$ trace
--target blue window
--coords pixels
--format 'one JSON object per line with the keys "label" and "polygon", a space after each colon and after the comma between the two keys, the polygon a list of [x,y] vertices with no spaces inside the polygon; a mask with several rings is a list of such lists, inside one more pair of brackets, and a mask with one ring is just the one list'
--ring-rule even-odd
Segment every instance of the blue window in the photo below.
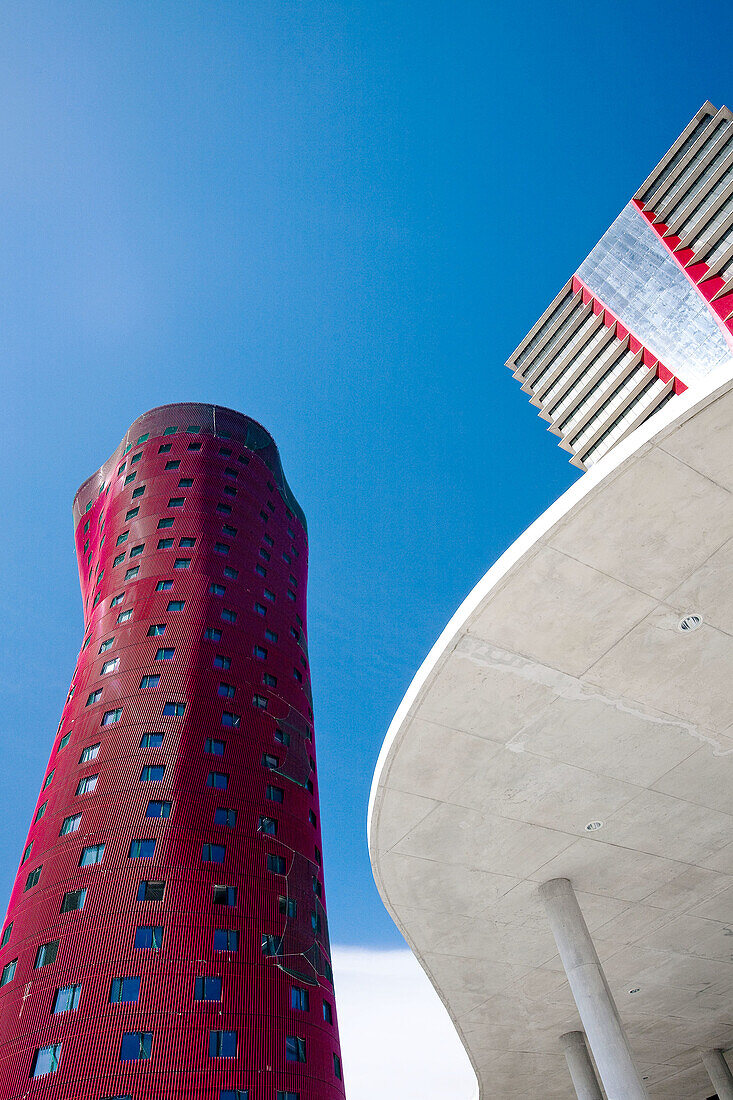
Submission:
{"label": "blue window", "polygon": [[0,987],[4,986],[13,980],[17,965],[18,959],[16,958],[5,965],[0,976]]}
{"label": "blue window", "polygon": [[155,688],[158,687],[160,679],[160,674],[154,675],[147,675],[142,678],[140,685],[141,689]]}
{"label": "blue window", "polygon": [[80,910],[83,908],[87,891],[83,888],[64,893],[62,901],[61,914]]}
{"label": "blue window", "polygon": [[165,893],[165,881],[142,880],[139,885],[137,896],[137,901],[162,901]]}
{"label": "blue window", "polygon": [[221,630],[214,628],[206,628],[204,634],[205,639],[217,641],[221,640],[222,634]]}
{"label": "blue window", "polygon": [[272,873],[283,875],[286,873],[286,861],[283,856],[275,854],[267,854],[267,870]]}
{"label": "blue window", "polygon": [[101,863],[104,852],[104,844],[100,844],[87,847],[82,850],[79,865],[83,867]]}
{"label": "blue window", "polygon": [[260,816],[258,822],[258,831],[270,835],[277,835],[277,821],[270,817],[264,816]]}
{"label": "blue window", "polygon": [[135,931],[134,947],[141,949],[160,949],[162,945],[163,933],[163,926],[139,926]]}
{"label": "blue window", "polygon": [[301,987],[293,986],[291,989],[291,1009],[301,1011],[309,1011],[309,995],[307,990]]}
{"label": "blue window", "polygon": [[236,811],[232,809],[220,807],[215,810],[214,823],[217,825],[223,825],[232,828],[236,826]]}
{"label": "blue window", "polygon": [[140,989],[140,977],[119,977],[112,980],[109,999],[110,1003],[134,1003],[138,1001]]}
{"label": "blue window", "polygon": [[156,654],[156,660],[168,660],[173,659],[175,650],[172,648],[159,648]]}
{"label": "blue window", "polygon": [[286,1061],[306,1063],[306,1044],[304,1038],[292,1036],[286,1036]]}
{"label": "blue window", "polygon": [[35,1078],[57,1072],[60,1060],[62,1043],[59,1043],[36,1050],[33,1061],[31,1072],[31,1077]]}
{"label": "blue window", "polygon": [[151,818],[165,818],[169,817],[172,807],[172,803],[168,801],[163,801],[151,800],[148,804],[146,811],[146,817]]}
{"label": "blue window", "polygon": [[213,945],[215,951],[222,951],[237,952],[239,932],[233,929],[220,929],[218,928],[214,930],[214,940]]}
{"label": "blue window", "polygon": [[163,591],[168,591],[172,589],[173,585],[173,580],[162,580],[157,583],[156,588],[156,592]]}
{"label": "blue window", "polygon": [[158,782],[162,781],[164,775],[165,765],[159,765],[155,766],[147,766],[142,769],[141,777],[141,781],[147,781]]}
{"label": "blue window", "polygon": [[215,1058],[235,1058],[237,1054],[237,1035],[236,1031],[210,1031],[209,1050],[210,1057]]}
{"label": "blue window", "polygon": [[77,984],[57,989],[52,1011],[57,1014],[76,1010],[78,1006],[81,992],[81,985]]}
{"label": "blue window", "polygon": [[202,861],[205,863],[210,863],[223,864],[225,856],[226,846],[214,844],[204,844],[202,848]]}
{"label": "blue window", "polygon": [[120,1061],[131,1061],[146,1060],[151,1057],[152,1043],[152,1032],[132,1032],[123,1034],[120,1051]]}
{"label": "blue window", "polygon": [[59,941],[51,941],[40,946],[37,950],[34,964],[34,968],[40,968],[44,966],[54,964],[58,953]]}
{"label": "blue window", "polygon": [[240,726],[241,716],[230,712],[224,712],[222,715],[222,725],[224,726],[236,728]]}
{"label": "blue window", "polygon": [[221,1089],[219,1095],[219,1100],[248,1100],[249,1095],[248,1090],[238,1089]]}
{"label": "blue window", "polygon": [[221,756],[224,756],[225,746],[225,742],[217,739],[207,738],[205,741],[205,753]]}
{"label": "blue window", "polygon": [[215,885],[213,888],[213,903],[216,904],[231,906],[236,906],[237,900],[237,891],[236,887],[230,887],[223,885]]}
{"label": "blue window", "polygon": [[27,877],[24,892],[35,886],[38,882],[40,878],[42,867],[41,865],[29,873]]}
{"label": "blue window", "polygon": [[121,719],[122,709],[118,708],[104,713],[101,725],[105,726],[116,723]]}
{"label": "blue window", "polygon": [[269,957],[282,957],[284,953],[283,950],[283,942],[281,937],[271,934],[263,934],[261,942],[262,954]]}
{"label": "blue window", "polygon": [[155,839],[136,839],[131,842],[129,853],[129,858],[153,858],[155,847]]}
{"label": "blue window", "polygon": [[199,1001],[212,1001],[219,1002],[221,999],[222,987],[222,981],[221,977],[215,976],[199,976],[195,978],[194,993],[194,1000]]}
{"label": "blue window", "polygon": [[162,746],[164,736],[162,732],[155,732],[153,733],[147,733],[142,736],[140,747],[145,747],[158,748]]}
{"label": "blue window", "polygon": [[175,601],[170,601],[167,607],[167,611],[172,612],[179,612],[183,610],[185,605],[185,600],[177,600]]}
{"label": "blue window", "polygon": [[227,789],[228,783],[228,776],[226,773],[210,772],[207,778],[207,786],[218,789]]}
{"label": "blue window", "polygon": [[182,717],[185,712],[185,704],[177,702],[169,702],[164,705],[163,712],[164,716],[173,716]]}

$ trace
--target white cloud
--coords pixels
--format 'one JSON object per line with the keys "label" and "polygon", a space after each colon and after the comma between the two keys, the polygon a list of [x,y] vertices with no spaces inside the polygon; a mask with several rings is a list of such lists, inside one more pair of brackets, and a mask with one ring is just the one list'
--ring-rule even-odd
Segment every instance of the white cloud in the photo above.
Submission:
{"label": "white cloud", "polygon": [[334,946],[332,955],[347,1100],[427,1100],[478,1100],[478,1091],[475,1075],[446,1011],[427,977],[409,950],[376,950]]}

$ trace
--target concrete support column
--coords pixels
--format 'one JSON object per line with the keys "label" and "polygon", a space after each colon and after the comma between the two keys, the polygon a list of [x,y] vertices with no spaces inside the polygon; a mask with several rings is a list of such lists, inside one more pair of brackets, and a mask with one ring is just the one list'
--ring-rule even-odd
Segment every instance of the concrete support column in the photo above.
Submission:
{"label": "concrete support column", "polygon": [[601,1091],[582,1031],[574,1031],[563,1034],[560,1039],[578,1100],[603,1100]]}
{"label": "concrete support column", "polygon": [[702,1052],[702,1059],[711,1081],[720,1100],[733,1100],[733,1076],[722,1050],[715,1049]]}
{"label": "concrete support column", "polygon": [[648,1094],[634,1063],[618,1012],[572,886],[568,879],[558,877],[541,885],[538,892],[544,904],[562,963],[608,1100],[648,1100]]}

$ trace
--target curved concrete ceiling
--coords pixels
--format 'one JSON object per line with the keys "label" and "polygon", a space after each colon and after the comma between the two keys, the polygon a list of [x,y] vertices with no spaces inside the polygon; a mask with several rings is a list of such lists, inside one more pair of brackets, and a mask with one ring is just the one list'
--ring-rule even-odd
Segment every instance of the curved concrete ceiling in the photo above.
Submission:
{"label": "curved concrete ceiling", "polygon": [[[373,783],[368,837],[375,877],[387,907],[446,1004],[476,1070],[484,1099],[574,1096],[558,1037],[581,1026],[536,888],[548,878],[569,877],[575,888],[650,1095],[671,1100],[705,1098],[713,1091],[698,1054],[700,1047],[733,1047],[733,713],[729,696],[733,663],[733,373],[721,383],[688,392],[619,445],[536,522],[484,577],[451,620],[415,678],[387,734]],[[691,611],[704,618],[698,630],[681,633],[677,624]],[[586,832],[590,821],[602,821],[602,829]]]}

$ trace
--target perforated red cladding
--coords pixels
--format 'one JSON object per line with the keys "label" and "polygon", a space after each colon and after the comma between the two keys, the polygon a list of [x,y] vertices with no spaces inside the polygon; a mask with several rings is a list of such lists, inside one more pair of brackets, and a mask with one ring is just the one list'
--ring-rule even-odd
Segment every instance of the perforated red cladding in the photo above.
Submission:
{"label": "perforated red cladding", "polygon": [[302,514],[283,476],[275,444],[263,428],[239,414],[209,405],[161,406],[137,420],[115,454],[80,490],[75,501],[76,542],[85,612],[85,636],[3,927],[0,955],[0,1098],[172,1100],[189,1096],[209,1100],[331,1100],[344,1096],[326,921],[306,628],[307,537]]}

